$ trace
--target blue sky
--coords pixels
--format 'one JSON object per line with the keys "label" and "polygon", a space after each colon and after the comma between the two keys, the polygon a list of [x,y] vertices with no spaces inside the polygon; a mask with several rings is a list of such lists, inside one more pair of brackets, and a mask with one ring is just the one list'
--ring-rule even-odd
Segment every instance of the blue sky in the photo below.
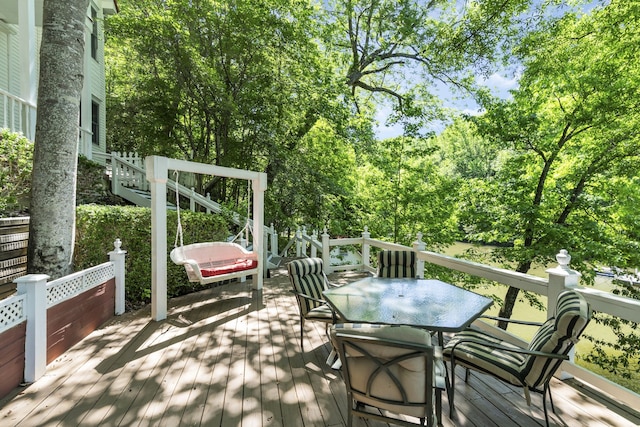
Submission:
{"label": "blue sky", "polygon": [[[473,99],[468,97],[461,99],[459,95],[454,95],[442,84],[437,90],[446,107],[455,109],[465,114],[475,115],[480,113],[480,107]],[[487,80],[478,78],[478,84],[488,87],[493,94],[502,98],[510,97],[509,90],[516,89],[518,84],[517,77],[506,77],[506,73],[494,73]],[[403,133],[401,125],[393,125],[389,126],[384,124],[391,113],[391,107],[387,104],[380,107],[376,116],[378,124],[375,128],[376,136],[381,140],[401,136]],[[440,123],[434,123],[433,128],[426,130],[434,130],[438,132],[444,129],[444,125]]]}

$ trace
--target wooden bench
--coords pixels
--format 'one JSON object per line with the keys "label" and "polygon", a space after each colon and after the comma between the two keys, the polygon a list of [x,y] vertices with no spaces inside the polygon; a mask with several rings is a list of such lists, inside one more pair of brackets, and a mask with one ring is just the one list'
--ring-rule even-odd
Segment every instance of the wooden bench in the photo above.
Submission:
{"label": "wooden bench", "polygon": [[190,281],[205,284],[258,274],[258,257],[256,253],[247,250],[238,244],[229,242],[207,242],[181,246],[172,250],[170,255],[171,259],[175,264],[184,266]]}

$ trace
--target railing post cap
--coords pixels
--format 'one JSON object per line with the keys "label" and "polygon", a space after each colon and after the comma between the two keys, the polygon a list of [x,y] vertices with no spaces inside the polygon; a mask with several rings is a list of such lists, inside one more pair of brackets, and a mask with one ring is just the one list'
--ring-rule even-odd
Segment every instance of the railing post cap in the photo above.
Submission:
{"label": "railing post cap", "polygon": [[547,273],[552,274],[566,276],[570,275],[575,276],[582,276],[578,271],[572,270],[569,266],[570,260],[571,262],[571,257],[567,250],[563,249],[555,256],[558,263],[557,266],[546,270]]}
{"label": "railing post cap", "polygon": [[119,254],[126,253],[126,251],[121,249],[122,243],[122,242],[119,238],[116,238],[115,242],[114,240],[114,250],[108,253],[111,254]]}
{"label": "railing post cap", "polygon": [[22,276],[18,278],[14,279],[14,282],[18,284],[25,283],[33,283],[37,282],[46,281],[51,278],[50,277],[50,276],[46,274],[27,274],[29,275]]}
{"label": "railing post cap", "polygon": [[569,255],[567,250],[563,249],[562,248],[556,256],[556,259],[560,267],[568,268],[568,266],[571,260],[571,256]]}

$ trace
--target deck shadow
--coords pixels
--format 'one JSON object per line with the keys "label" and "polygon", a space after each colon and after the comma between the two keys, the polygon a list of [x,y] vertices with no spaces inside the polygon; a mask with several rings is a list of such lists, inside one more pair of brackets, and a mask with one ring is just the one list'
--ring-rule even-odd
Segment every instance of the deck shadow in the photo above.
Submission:
{"label": "deck shadow", "polygon": [[[141,330],[131,337],[129,341],[123,344],[119,351],[101,361],[95,368],[98,373],[105,374],[121,368],[130,362],[166,348],[177,343],[210,331],[230,321],[247,315],[252,312],[259,310],[263,305],[261,291],[255,291],[251,297],[240,296],[213,301],[199,306],[191,310],[181,310],[167,316],[166,320],[158,321],[150,320]],[[185,331],[165,340],[159,339],[172,328],[181,328]],[[154,343],[144,346],[155,334]],[[208,318],[219,318],[212,322],[205,322]],[[219,317],[220,313],[229,312],[227,316]]]}

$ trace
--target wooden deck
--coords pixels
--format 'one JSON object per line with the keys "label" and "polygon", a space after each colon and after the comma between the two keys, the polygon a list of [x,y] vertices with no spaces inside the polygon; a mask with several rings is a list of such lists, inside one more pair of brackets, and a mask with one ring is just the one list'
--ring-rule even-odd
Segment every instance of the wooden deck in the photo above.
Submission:
{"label": "wooden deck", "polygon": [[[290,292],[286,269],[280,268],[266,281],[262,297],[247,284],[226,285],[172,300],[168,319],[161,322],[150,321],[149,308],[117,317],[49,365],[44,378],[0,402],[0,425],[5,426],[179,426],[345,426],[347,410],[346,395],[340,372],[330,369],[325,363],[329,350],[323,326],[308,322],[305,337],[305,354],[300,354],[298,310],[294,297]],[[508,387],[485,376],[473,375],[468,384],[458,379],[456,389],[457,416],[452,421],[448,416],[448,400],[443,398],[443,426],[534,426],[545,425],[540,395],[532,396],[535,407],[528,408],[519,389]],[[552,424],[567,426],[635,426],[640,424],[640,419],[572,385],[554,380],[552,387],[558,416],[552,415]],[[335,282],[354,280],[358,275],[342,274],[329,278]],[[356,420],[355,426],[381,426],[386,424]]]}

